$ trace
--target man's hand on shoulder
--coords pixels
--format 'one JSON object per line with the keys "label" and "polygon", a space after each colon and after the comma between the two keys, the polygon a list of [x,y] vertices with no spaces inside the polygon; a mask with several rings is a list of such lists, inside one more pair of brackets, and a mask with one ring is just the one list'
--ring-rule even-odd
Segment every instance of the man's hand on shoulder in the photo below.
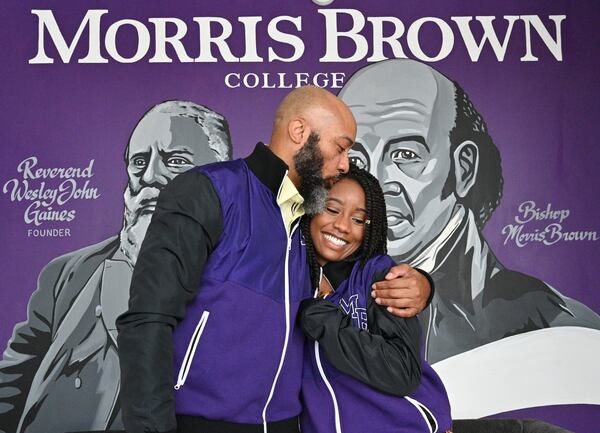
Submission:
{"label": "man's hand on shoulder", "polygon": [[419,313],[427,307],[429,299],[433,289],[428,278],[416,269],[406,264],[400,264],[391,268],[383,281],[376,282],[372,285],[373,290],[371,294],[377,304],[387,307],[388,311],[396,316],[405,318],[412,317]]}

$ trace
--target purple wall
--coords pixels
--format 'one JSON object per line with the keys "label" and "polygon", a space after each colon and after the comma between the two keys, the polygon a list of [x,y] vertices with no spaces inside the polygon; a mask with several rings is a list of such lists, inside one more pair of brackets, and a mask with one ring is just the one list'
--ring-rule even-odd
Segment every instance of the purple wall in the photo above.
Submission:
{"label": "purple wall", "polygon": [[[0,291],[3,314],[0,323],[0,344],[7,342],[16,323],[26,319],[27,304],[40,269],[53,258],[117,234],[121,225],[124,188],[127,180],[122,154],[134,125],[148,108],[165,99],[184,99],[204,104],[228,117],[236,158],[247,155],[256,141],[268,141],[274,109],[289,89],[230,89],[223,83],[226,73],[286,73],[289,80],[295,72],[343,72],[348,77],[367,61],[320,63],[325,47],[325,20],[316,10],[338,8],[358,9],[366,16],[396,16],[408,27],[420,17],[440,17],[454,31],[454,46],[448,57],[430,65],[460,83],[483,115],[501,153],[505,185],[502,202],[483,232],[499,259],[508,267],[539,278],[600,313],[600,299],[593,273],[600,259],[597,241],[561,241],[549,246],[536,241],[520,247],[501,234],[503,227],[514,222],[519,204],[531,200],[544,209],[550,202],[552,209],[568,209],[570,214],[562,223],[564,231],[600,231],[598,213],[600,150],[593,144],[600,112],[598,71],[600,67],[598,58],[600,6],[594,2],[558,1],[532,2],[426,1],[381,1],[337,0],[329,7],[319,7],[307,0],[258,2],[230,1],[226,7],[220,2],[102,2],[109,13],[102,18],[102,40],[109,25],[120,19],[131,18],[147,24],[150,17],[179,17],[189,25],[184,44],[193,58],[198,55],[197,29],[191,18],[197,16],[220,16],[229,20],[234,28],[229,47],[236,56],[243,52],[243,31],[237,16],[262,16],[258,29],[258,53],[266,59],[261,63],[190,63],[150,64],[154,38],[147,56],[134,64],[121,64],[109,58],[109,64],[78,64],[75,59],[85,56],[88,32],[84,33],[69,65],[62,63],[46,33],[47,54],[57,60],[48,66],[27,63],[37,52],[38,20],[31,9],[52,10],[64,36],[70,40],[92,3],[80,2],[76,4],[48,1],[10,1],[2,7],[0,32],[2,131],[3,156],[0,160],[0,184],[4,186],[11,178],[23,179],[16,166],[31,155],[38,157],[38,167],[85,167],[94,159],[91,187],[98,188],[98,199],[70,201],[59,209],[75,209],[75,218],[69,222],[45,222],[39,227],[24,222],[24,212],[31,201],[11,201],[10,192],[0,194],[0,207],[3,217],[0,232],[0,268],[3,274]],[[562,62],[555,59],[537,35],[533,35],[533,51],[540,61],[520,62],[526,48],[523,21],[516,22],[504,61],[498,62],[488,44],[477,62],[471,61],[452,17],[496,15],[497,30],[504,36],[504,15],[537,15],[554,36],[549,15],[567,15],[562,25]],[[301,33],[288,23],[280,29],[302,37],[306,51],[295,63],[267,62],[269,44],[286,57],[292,53],[290,46],[272,41],[266,33],[266,22],[280,15],[302,16]],[[519,411],[516,416],[542,418],[584,433],[589,422],[600,415],[597,405]],[[423,27],[421,41],[425,52],[436,53],[441,39],[433,27]],[[116,42],[122,55],[131,55],[137,47],[130,27],[121,31]],[[69,228],[70,237],[35,237],[28,235],[28,229]],[[525,223],[524,230],[544,229],[553,220]],[[348,55],[353,49],[347,40],[340,40],[340,51]],[[412,57],[404,34],[400,40],[407,56]],[[371,41],[371,28],[368,24],[362,33]],[[32,180],[30,186],[40,186],[40,180]],[[338,25],[349,26],[346,16]],[[52,178],[46,186],[58,185]]]}

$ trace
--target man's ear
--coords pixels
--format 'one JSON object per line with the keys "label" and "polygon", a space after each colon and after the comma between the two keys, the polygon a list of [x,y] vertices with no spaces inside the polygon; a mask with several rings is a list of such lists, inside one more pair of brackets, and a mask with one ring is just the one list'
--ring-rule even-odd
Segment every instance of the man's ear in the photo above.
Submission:
{"label": "man's ear", "polygon": [[479,157],[477,145],[472,141],[468,140],[461,143],[455,150],[453,154],[454,162],[454,171],[456,182],[456,186],[455,187],[457,196],[463,198],[467,195],[476,181],[478,170]]}
{"label": "man's ear", "polygon": [[301,118],[293,118],[288,124],[288,134],[292,142],[297,145],[303,145],[307,138],[310,133],[310,129],[305,119]]}

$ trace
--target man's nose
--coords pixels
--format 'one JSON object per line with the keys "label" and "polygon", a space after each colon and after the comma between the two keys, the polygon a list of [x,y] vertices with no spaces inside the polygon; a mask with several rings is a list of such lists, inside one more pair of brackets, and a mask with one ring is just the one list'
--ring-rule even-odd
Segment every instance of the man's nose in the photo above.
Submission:
{"label": "man's nose", "polygon": [[170,173],[167,168],[164,164],[161,158],[152,156],[148,164],[141,179],[141,183],[145,186],[150,186],[152,187],[161,188],[168,184],[171,178],[169,175]]}
{"label": "man's nose", "polygon": [[400,196],[402,193],[403,189],[400,183],[395,181],[385,181],[382,186],[382,188],[384,195],[389,196],[394,196],[392,197]]}
{"label": "man's nose", "polygon": [[347,173],[349,169],[349,155],[347,151],[344,151],[341,156],[340,160],[338,164],[338,170],[340,174]]}

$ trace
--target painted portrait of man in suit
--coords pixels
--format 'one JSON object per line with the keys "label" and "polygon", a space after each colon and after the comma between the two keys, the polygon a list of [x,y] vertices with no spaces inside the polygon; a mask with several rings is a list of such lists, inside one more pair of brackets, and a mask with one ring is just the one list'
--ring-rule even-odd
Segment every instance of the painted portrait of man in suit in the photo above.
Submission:
{"label": "painted portrait of man in suit", "polygon": [[484,119],[461,86],[427,65],[410,59],[393,59],[370,65],[359,70],[348,80],[339,95],[353,112],[358,125],[357,140],[350,153],[351,160],[379,178],[386,199],[388,222],[388,252],[399,262],[406,262],[430,272],[437,288],[431,305],[422,315],[427,360],[433,363],[509,336],[539,329],[558,326],[577,326],[600,329],[600,317],[582,303],[564,296],[539,279],[504,267],[495,256],[481,231],[501,200],[503,183],[500,153],[490,134]]}
{"label": "painted portrait of man in suit", "polygon": [[53,260],[40,272],[37,289],[29,300],[27,320],[16,325],[0,364],[0,431],[4,433],[26,432],[35,433],[118,430],[123,428],[118,401],[120,376],[117,347],[115,320],[127,307],[132,270],[155,207],[159,192],[179,174],[195,166],[231,159],[232,151],[228,123],[223,116],[202,105],[183,101],[166,101],[155,106],[145,113],[132,132],[125,151],[125,159],[128,181],[124,194],[123,227],[118,235]]}

